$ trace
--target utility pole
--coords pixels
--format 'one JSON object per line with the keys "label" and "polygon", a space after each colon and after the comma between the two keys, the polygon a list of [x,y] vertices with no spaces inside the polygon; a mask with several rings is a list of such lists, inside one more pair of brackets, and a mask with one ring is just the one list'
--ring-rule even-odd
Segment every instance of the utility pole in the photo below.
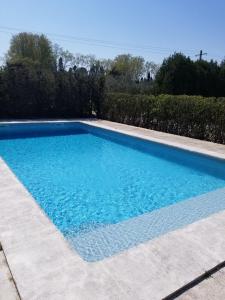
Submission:
{"label": "utility pole", "polygon": [[200,53],[195,55],[197,57],[199,57],[200,62],[202,60],[202,56],[205,55],[207,55],[207,53],[203,53],[202,49],[201,51],[200,49]]}

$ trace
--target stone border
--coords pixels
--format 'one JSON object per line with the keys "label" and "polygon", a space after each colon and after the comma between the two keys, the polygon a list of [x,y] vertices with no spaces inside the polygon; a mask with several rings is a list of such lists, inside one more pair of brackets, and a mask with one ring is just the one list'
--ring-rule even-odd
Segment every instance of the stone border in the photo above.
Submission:
{"label": "stone border", "polygon": [[[82,260],[69,246],[61,234],[49,220],[28,192],[12,173],[4,162],[0,160],[0,240],[14,279],[22,299],[104,299],[162,299],[214,267],[225,260],[225,211],[221,212],[187,226],[169,233],[99,262],[89,263]],[[221,158],[223,146],[210,144],[205,152],[213,152]],[[199,142],[204,149],[207,142]],[[113,126],[126,126],[118,123]],[[100,124],[105,121],[93,121]],[[199,141],[195,140],[195,144]]]}
{"label": "stone border", "polygon": [[11,273],[5,256],[0,244],[0,299],[5,300],[3,299],[12,300],[19,300],[21,299],[19,295]]}

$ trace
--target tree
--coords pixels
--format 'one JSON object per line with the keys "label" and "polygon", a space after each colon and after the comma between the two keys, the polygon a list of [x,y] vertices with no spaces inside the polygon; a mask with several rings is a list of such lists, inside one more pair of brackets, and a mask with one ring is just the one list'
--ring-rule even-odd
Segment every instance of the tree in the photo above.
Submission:
{"label": "tree", "polygon": [[221,62],[220,67],[219,77],[220,87],[220,96],[224,96],[225,94],[225,59]]}
{"label": "tree", "polygon": [[28,63],[24,60],[21,62],[7,64],[4,70],[5,94],[4,100],[6,113],[7,117],[21,118],[32,117],[45,117],[50,114],[51,108],[53,104],[55,95],[55,81],[53,73],[49,69],[39,68],[34,62],[33,66],[30,60]]}
{"label": "tree", "polygon": [[105,73],[100,61],[97,61],[96,63],[91,66],[89,73],[91,88],[91,95],[92,109],[97,113],[95,114],[99,117],[101,117],[102,113],[102,108],[104,99],[105,81]]}
{"label": "tree", "polygon": [[114,60],[112,64],[112,67],[111,74],[115,76],[122,76],[126,78],[126,80],[134,81],[138,81],[143,74],[144,70],[144,60],[143,58],[138,56],[136,57],[129,54],[121,54],[123,55],[118,55]]}
{"label": "tree", "polygon": [[[54,44],[53,48],[53,52],[56,63],[57,61],[58,63],[60,58],[61,60],[61,64],[60,68],[64,70],[68,70],[70,68],[74,67],[75,63],[75,58],[73,54],[67,50],[65,50],[57,44]],[[58,66],[59,68],[59,65]]]}
{"label": "tree", "polygon": [[63,58],[61,56],[58,61],[58,67],[57,68],[59,72],[63,72],[65,69],[63,62]]}
{"label": "tree", "polygon": [[92,65],[95,64],[96,60],[95,56],[93,55],[83,55],[78,53],[76,54],[75,54],[74,58],[74,62],[77,67],[80,68],[82,67],[88,70],[89,71]]}
{"label": "tree", "polygon": [[156,89],[158,93],[171,94],[195,94],[196,90],[195,86],[196,84],[196,70],[194,62],[188,57],[180,53],[176,53],[164,60],[156,75],[155,82]]}
{"label": "tree", "polygon": [[158,65],[152,61],[146,61],[144,66],[144,70],[147,75],[147,77],[148,79],[153,78],[155,77],[157,72],[159,69],[159,65]]}
{"label": "tree", "polygon": [[99,115],[103,98],[104,86],[104,74],[102,66],[99,64],[94,65],[88,69],[83,66],[93,62],[93,56],[83,56],[77,67],[75,64],[75,58],[71,53],[56,45],[53,50],[50,42],[42,35],[35,35],[26,33],[22,33],[13,37],[7,57],[7,62],[5,66],[0,69],[0,117],[5,118],[61,117],[91,117],[93,108],[97,115]]}
{"label": "tree", "polygon": [[196,94],[206,96],[220,96],[220,84],[219,80],[220,68],[217,63],[212,60],[210,62],[203,60],[199,60],[195,62],[196,72]]}
{"label": "tree", "polygon": [[112,67],[113,61],[112,59],[103,59],[99,60],[99,62],[104,71],[105,74],[107,74],[111,71]]}
{"label": "tree", "polygon": [[25,59],[28,62],[34,63],[38,63],[42,67],[48,69],[53,69],[55,62],[52,46],[49,40],[42,33],[41,35],[23,32],[16,35],[11,39],[10,47],[7,56],[7,63],[15,63]]}

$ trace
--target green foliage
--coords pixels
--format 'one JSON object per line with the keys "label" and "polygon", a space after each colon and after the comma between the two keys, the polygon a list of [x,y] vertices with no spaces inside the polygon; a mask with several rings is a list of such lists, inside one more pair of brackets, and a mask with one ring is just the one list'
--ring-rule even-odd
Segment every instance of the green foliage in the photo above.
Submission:
{"label": "green foliage", "polygon": [[90,78],[91,91],[92,93],[91,95],[94,100],[92,110],[94,110],[98,117],[101,117],[102,115],[102,108],[104,100],[105,94],[105,79],[104,70],[99,61],[98,61],[93,65],[91,66],[89,74]]}
{"label": "green foliage", "polygon": [[[61,117],[91,117],[94,109],[96,116],[100,116],[102,104],[104,97],[104,88],[105,82],[104,71],[100,65],[91,55],[84,56],[80,55],[75,56],[69,52],[64,50],[57,45],[52,46],[48,39],[43,35],[32,34],[28,33],[20,33],[12,38],[10,48],[8,52],[6,66],[0,69],[0,118],[26,118]],[[88,69],[84,67],[87,65]]]}
{"label": "green foliage", "polygon": [[164,60],[162,65],[157,74],[155,82],[157,88],[157,92],[161,93],[165,93],[177,95],[182,94],[194,94],[195,90],[195,81],[196,79],[194,63],[190,59],[186,57],[182,54],[177,53]]}
{"label": "green foliage", "polygon": [[103,114],[103,118],[113,121],[171,133],[225,144],[225,98],[206,98],[199,96],[181,96],[165,95],[153,96],[112,93],[107,95],[104,103]]}
{"label": "green foliage", "polygon": [[59,70],[54,72],[48,69],[40,67],[40,64],[23,59],[19,62],[7,64],[0,72],[0,118],[4,119],[9,118],[36,118],[59,117],[91,117],[93,106],[97,115],[100,114],[100,105],[103,100],[104,86],[104,82],[98,74],[89,73],[85,68],[74,68],[67,71],[63,69],[59,68]]}
{"label": "green foliage", "polygon": [[13,37],[10,44],[10,48],[7,55],[7,59],[8,63],[15,63],[20,62],[25,59],[28,62],[40,64],[42,68],[50,69],[54,69],[54,56],[51,44],[49,40],[43,35],[33,34],[24,32],[14,36]]}
{"label": "green foliage", "polygon": [[158,94],[163,93],[177,95],[184,94],[191,95],[214,96],[218,97],[221,96],[225,96],[225,81],[224,64],[218,65],[218,63],[213,61],[208,62],[203,60],[199,60],[195,62],[188,57],[184,55],[179,53],[175,53],[175,54],[164,60],[162,65],[156,75],[155,82],[155,93]]}
{"label": "green foliage", "polygon": [[66,70],[69,68],[74,66],[75,62],[75,60],[74,55],[67,50],[65,50],[57,44],[54,44],[53,48],[53,52],[55,63],[59,62],[58,64],[60,69],[62,70]]}
{"label": "green foliage", "polygon": [[157,65],[152,62],[145,62],[143,58],[138,56],[133,56],[129,54],[125,54],[119,55],[112,61],[111,60],[111,65],[103,64],[106,68],[107,72],[106,73],[106,92],[119,92],[136,93],[134,94],[143,93],[151,93],[153,85],[152,77],[156,73]]}
{"label": "green foliage", "polygon": [[36,65],[32,65],[23,61],[23,62],[11,64],[7,65],[2,73],[2,81],[4,82],[5,90],[4,94],[0,98],[0,117],[5,118],[20,118],[44,116],[45,112],[49,110],[52,104],[54,97],[54,88],[55,82],[53,74],[49,70],[43,69],[38,68]]}
{"label": "green foliage", "polygon": [[124,77],[128,80],[139,80],[144,71],[144,59],[141,57],[136,57],[129,54],[125,54],[121,55],[118,55],[114,60],[112,64],[112,68],[111,73],[117,75],[123,76]]}

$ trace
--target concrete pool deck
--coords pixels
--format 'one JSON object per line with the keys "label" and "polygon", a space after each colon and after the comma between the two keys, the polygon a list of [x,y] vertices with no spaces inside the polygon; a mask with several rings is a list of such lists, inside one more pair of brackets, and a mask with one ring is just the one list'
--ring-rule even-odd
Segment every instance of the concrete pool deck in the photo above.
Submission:
{"label": "concrete pool deck", "polygon": [[[14,175],[2,159],[0,162],[0,241],[20,297],[24,299],[139,299],[160,299],[165,298],[179,289],[225,261],[225,210],[177,230],[171,232],[113,256],[100,261],[90,263],[83,261],[69,245],[61,234],[38,206],[32,197]],[[168,134],[100,120],[84,121],[84,123],[154,141],[220,158],[225,160],[225,146]]]}

